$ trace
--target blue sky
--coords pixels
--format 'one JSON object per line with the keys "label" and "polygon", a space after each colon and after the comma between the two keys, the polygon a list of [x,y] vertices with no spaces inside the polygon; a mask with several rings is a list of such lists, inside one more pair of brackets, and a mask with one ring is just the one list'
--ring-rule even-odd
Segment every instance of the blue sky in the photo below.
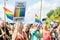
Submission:
{"label": "blue sky", "polygon": [[[29,23],[34,23],[34,14],[37,13],[40,18],[40,0],[23,0],[24,1],[26,2],[26,11],[25,22],[26,24],[26,22]],[[59,5],[60,7],[60,0],[43,0],[42,4],[43,2],[43,5],[42,9],[43,7],[41,17],[44,18],[46,18],[46,15],[49,10],[57,8]],[[12,11],[14,12],[15,2],[21,2],[22,0],[7,0],[6,3],[6,7]],[[4,4],[4,0],[0,0],[0,14],[1,14],[0,16],[3,20],[4,18],[4,12],[3,8]],[[7,22],[9,20],[8,18]],[[6,19],[7,19],[7,18],[6,17]],[[11,20],[10,19],[10,21],[11,21]],[[27,22],[27,21],[28,21],[29,22]]]}

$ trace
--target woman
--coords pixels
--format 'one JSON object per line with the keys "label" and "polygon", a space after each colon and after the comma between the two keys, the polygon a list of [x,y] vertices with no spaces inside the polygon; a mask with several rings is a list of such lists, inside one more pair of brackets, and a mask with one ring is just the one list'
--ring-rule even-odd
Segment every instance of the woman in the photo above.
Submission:
{"label": "woman", "polygon": [[22,31],[23,27],[23,24],[21,23],[19,23],[17,28],[16,37],[15,35],[15,40],[28,40],[26,33]]}
{"label": "woman", "polygon": [[35,26],[30,25],[32,26],[30,27],[34,27],[30,29],[31,39],[32,40],[40,40],[40,31],[38,29],[37,31],[38,27],[34,25]]}
{"label": "woman", "polygon": [[27,34],[28,40],[30,35],[29,32],[29,26],[25,24],[23,30],[23,31]]}
{"label": "woman", "polygon": [[47,28],[45,24],[44,23],[43,30],[43,36],[42,34],[43,40],[52,40],[50,33],[50,32]]}
{"label": "woman", "polygon": [[51,29],[51,32],[52,40],[57,40],[57,33],[58,35],[56,28],[57,30],[57,28],[59,24],[55,23],[55,25],[54,23]]}
{"label": "woman", "polygon": [[60,40],[60,24],[57,29],[57,40]]}

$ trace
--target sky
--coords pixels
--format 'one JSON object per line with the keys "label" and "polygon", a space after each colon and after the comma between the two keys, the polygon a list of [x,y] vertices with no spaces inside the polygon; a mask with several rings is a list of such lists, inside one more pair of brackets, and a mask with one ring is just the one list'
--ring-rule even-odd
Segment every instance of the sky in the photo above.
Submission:
{"label": "sky", "polygon": [[[13,12],[14,14],[15,4],[16,2],[20,2],[25,1],[26,3],[26,8],[25,19],[25,23],[34,23],[35,22],[34,19],[34,14],[37,14],[40,18],[40,0],[6,0],[6,8],[7,8]],[[42,0],[42,11],[41,18],[44,19],[42,18],[47,18],[46,14],[52,9],[55,9],[60,6],[60,0]],[[4,8],[3,10],[4,4],[4,0],[0,0],[0,18],[4,19]],[[5,21],[12,21],[10,20],[6,17],[7,20]]]}

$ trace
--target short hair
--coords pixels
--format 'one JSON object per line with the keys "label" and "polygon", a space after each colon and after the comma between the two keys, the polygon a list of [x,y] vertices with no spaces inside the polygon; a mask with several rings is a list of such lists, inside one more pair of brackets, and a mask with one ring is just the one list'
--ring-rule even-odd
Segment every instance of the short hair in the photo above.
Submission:
{"label": "short hair", "polygon": [[30,28],[32,25],[34,24],[30,24]]}

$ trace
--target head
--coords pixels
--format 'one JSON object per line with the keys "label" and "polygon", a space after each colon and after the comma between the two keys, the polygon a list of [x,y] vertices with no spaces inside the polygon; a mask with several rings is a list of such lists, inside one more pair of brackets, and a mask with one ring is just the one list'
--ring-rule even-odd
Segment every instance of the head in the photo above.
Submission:
{"label": "head", "polygon": [[47,24],[43,24],[43,29],[48,30],[48,29],[46,25]]}
{"label": "head", "polygon": [[23,23],[21,21],[19,24],[18,22],[17,28],[18,26],[18,31],[22,31],[23,29]]}
{"label": "head", "polygon": [[30,24],[30,28],[33,28],[34,27],[33,24]]}
{"label": "head", "polygon": [[4,23],[5,25],[4,21],[0,21],[0,27],[4,27]]}
{"label": "head", "polygon": [[28,31],[29,27],[29,26],[25,24],[23,29],[24,31]]}
{"label": "head", "polygon": [[57,23],[53,24],[53,28],[56,29],[59,25],[60,24]]}
{"label": "head", "polygon": [[53,25],[57,26],[60,24],[56,23]]}

